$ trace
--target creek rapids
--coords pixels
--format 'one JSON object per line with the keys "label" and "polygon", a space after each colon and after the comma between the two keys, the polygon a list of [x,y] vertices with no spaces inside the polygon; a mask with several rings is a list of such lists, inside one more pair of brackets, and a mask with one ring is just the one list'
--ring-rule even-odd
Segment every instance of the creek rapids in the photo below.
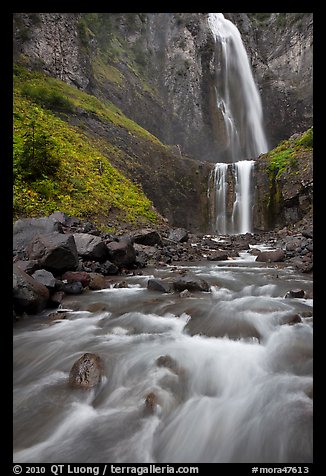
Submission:
{"label": "creek rapids", "polygon": [[[312,299],[285,297],[290,290],[301,289],[309,295],[312,289],[312,276],[285,265],[260,263],[247,252],[241,252],[238,259],[216,262],[207,261],[178,264],[178,270],[188,269],[209,283],[211,292],[195,292],[183,297],[178,293],[161,293],[147,289],[147,280],[153,276],[161,278],[171,276],[176,267],[146,268],[140,276],[122,277],[128,283],[128,288],[110,288],[65,298],[64,307],[69,309],[66,319],[49,322],[46,318],[49,310],[19,321],[14,325],[14,462],[85,463],[312,463],[312,364],[313,358]],[[100,386],[87,391],[68,387],[69,372],[74,362],[85,352],[97,353],[103,360],[105,369]],[[149,394],[154,396],[152,408],[148,408],[145,403]]]}

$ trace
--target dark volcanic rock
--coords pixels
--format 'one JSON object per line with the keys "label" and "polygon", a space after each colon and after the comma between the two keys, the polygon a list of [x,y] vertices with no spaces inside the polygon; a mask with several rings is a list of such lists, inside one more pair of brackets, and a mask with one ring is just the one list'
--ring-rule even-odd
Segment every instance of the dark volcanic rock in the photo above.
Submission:
{"label": "dark volcanic rock", "polygon": [[13,297],[14,307],[17,313],[25,312],[31,314],[39,312],[46,307],[49,297],[49,291],[46,286],[45,286],[34,279],[15,265],[13,267]]}
{"label": "dark volcanic rock", "polygon": [[135,264],[136,260],[136,252],[133,246],[130,241],[125,240],[121,240],[118,242],[110,242],[107,246],[109,250],[109,258],[114,264],[120,268],[125,267],[130,267]]}
{"label": "dark volcanic rock", "polygon": [[78,254],[84,258],[99,261],[103,261],[107,258],[108,254],[108,249],[106,245],[100,237],[91,234],[85,233],[75,233],[73,234],[75,241]]}
{"label": "dark volcanic rock", "polygon": [[133,239],[135,243],[148,246],[161,245],[162,245],[162,239],[158,231],[154,230],[149,230],[143,229],[145,230],[139,230],[133,233]]}
{"label": "dark volcanic rock", "polygon": [[63,285],[63,291],[67,294],[72,294],[77,295],[82,293],[84,288],[83,287],[82,283],[78,281],[69,283]]}
{"label": "dark volcanic rock", "polygon": [[29,249],[29,258],[38,260],[41,266],[46,269],[53,272],[61,273],[67,270],[73,270],[77,268],[78,264],[78,256],[75,241],[72,235],[66,235],[55,232],[55,233],[43,235],[39,235],[31,242]]}
{"label": "dark volcanic rock", "polygon": [[169,293],[172,292],[172,288],[171,283],[164,281],[160,279],[149,279],[147,284],[147,288],[150,290],[157,291],[165,293]]}
{"label": "dark volcanic rock", "polygon": [[85,389],[89,389],[99,384],[101,380],[103,373],[104,366],[101,358],[97,354],[89,353],[85,353],[74,363],[70,371],[69,378],[69,384],[74,387]]}

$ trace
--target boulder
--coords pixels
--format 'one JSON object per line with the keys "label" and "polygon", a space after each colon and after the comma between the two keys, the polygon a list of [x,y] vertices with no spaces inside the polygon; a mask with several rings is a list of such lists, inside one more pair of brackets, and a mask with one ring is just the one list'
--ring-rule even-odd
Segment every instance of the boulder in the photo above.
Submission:
{"label": "boulder", "polygon": [[176,361],[171,356],[167,355],[162,355],[164,356],[160,356],[156,361],[156,365],[159,367],[165,367],[176,373],[178,372],[178,366]]}
{"label": "boulder", "polygon": [[188,273],[183,276],[179,278],[175,278],[173,282],[173,287],[175,291],[181,292],[185,290],[192,291],[201,291],[208,292],[210,291],[210,287],[208,283],[204,280],[191,273]]}
{"label": "boulder", "polygon": [[13,269],[13,294],[14,308],[18,314],[24,312],[31,314],[37,313],[41,311],[46,307],[49,297],[49,291],[46,286],[38,282],[14,264]]}
{"label": "boulder", "polygon": [[285,255],[284,251],[281,249],[275,249],[277,250],[267,251],[262,251],[257,255],[256,260],[256,261],[263,262],[279,262],[284,261]]}
{"label": "boulder", "polygon": [[89,353],[85,353],[74,363],[70,371],[69,378],[69,384],[73,387],[84,389],[89,389],[98,385],[101,381],[103,373],[104,367],[102,360],[97,354]]}
{"label": "boulder", "polygon": [[172,287],[170,282],[167,282],[160,279],[149,279],[147,283],[147,288],[150,290],[157,291],[165,293],[168,293],[172,292]]}
{"label": "boulder", "polygon": [[135,243],[148,246],[161,245],[162,245],[162,239],[160,235],[156,230],[148,229],[143,229],[132,233],[132,237]]}
{"label": "boulder", "polygon": [[81,283],[83,287],[87,287],[89,285],[91,278],[89,274],[89,273],[81,271],[66,271],[62,276],[62,280],[64,280],[68,282],[69,283],[77,282],[81,282]]}
{"label": "boulder", "polygon": [[73,270],[77,268],[78,264],[78,256],[75,241],[73,236],[55,232],[55,233],[36,236],[30,245],[28,250],[30,259],[35,259],[39,261],[41,267],[55,273],[62,273],[68,270]]}
{"label": "boulder", "polygon": [[207,260],[214,261],[218,261],[227,260],[228,256],[228,254],[227,252],[222,250],[218,250],[212,254],[208,256],[207,255]]}
{"label": "boulder", "polygon": [[189,235],[187,230],[183,228],[175,228],[174,230],[173,228],[169,234],[168,238],[170,241],[179,242],[177,243],[185,242],[189,240]]}
{"label": "boulder", "polygon": [[54,232],[58,232],[62,233],[62,226],[60,222],[55,218],[51,217],[42,217],[40,218],[28,218],[20,219],[14,223],[13,230],[13,253],[18,254],[22,258],[28,257],[27,249],[32,240],[38,235],[42,234],[50,234]]}
{"label": "boulder", "polygon": [[303,298],[305,294],[304,291],[305,290],[299,289],[293,289],[295,290],[291,290],[286,293],[285,298]]}
{"label": "boulder", "polygon": [[152,413],[154,412],[156,408],[159,403],[159,400],[157,396],[154,392],[151,392],[146,396],[145,401],[145,406],[146,410]]}
{"label": "boulder", "polygon": [[70,294],[77,295],[82,293],[84,288],[83,287],[82,283],[78,281],[74,282],[68,283],[67,284],[63,284],[63,290],[66,294]]}
{"label": "boulder", "polygon": [[105,261],[108,255],[108,249],[106,245],[100,237],[87,233],[75,233],[73,234],[75,241],[78,255],[84,258],[92,260],[101,261]]}
{"label": "boulder", "polygon": [[108,260],[105,261],[105,262],[101,264],[100,269],[101,273],[104,275],[114,275],[118,274],[119,270],[118,266],[110,261]]}
{"label": "boulder", "polygon": [[50,291],[55,289],[56,282],[55,278],[52,273],[44,269],[39,269],[33,273],[32,278],[33,278],[40,283],[47,287]]}
{"label": "boulder", "polygon": [[103,289],[108,287],[105,279],[101,274],[93,272],[92,272],[90,273],[89,274],[90,278],[89,287],[90,290],[98,290]]}
{"label": "boulder", "polygon": [[124,239],[117,242],[111,242],[107,245],[109,252],[109,257],[110,261],[120,268],[126,267],[126,268],[130,267],[134,265],[136,261],[136,252],[133,246],[129,240]]}

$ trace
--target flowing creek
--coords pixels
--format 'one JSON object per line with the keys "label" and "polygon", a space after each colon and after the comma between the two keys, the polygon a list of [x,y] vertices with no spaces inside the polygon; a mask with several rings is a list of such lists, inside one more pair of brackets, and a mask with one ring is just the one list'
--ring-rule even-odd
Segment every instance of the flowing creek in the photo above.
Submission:
{"label": "flowing creek", "polygon": [[[46,322],[47,312],[21,320],[14,325],[14,462],[74,462],[159,463],[242,462],[299,463],[312,461],[312,299],[284,298],[289,290],[299,288],[308,293],[312,291],[312,276],[298,273],[294,268],[255,262],[255,257],[244,251],[236,260],[177,264],[179,269],[188,269],[209,282],[212,292],[193,293],[188,297],[151,291],[146,288],[148,277],[176,276],[173,267],[143,270],[144,275],[124,278],[130,287],[105,289],[67,298],[64,306],[79,310],[68,313],[68,319]],[[96,352],[104,360],[105,376],[98,388],[86,391],[68,387],[68,375],[73,364],[84,352]],[[152,411],[144,403],[150,393],[156,394],[157,402]],[[163,356],[170,356],[164,360],[176,365],[161,365],[156,361]]]}

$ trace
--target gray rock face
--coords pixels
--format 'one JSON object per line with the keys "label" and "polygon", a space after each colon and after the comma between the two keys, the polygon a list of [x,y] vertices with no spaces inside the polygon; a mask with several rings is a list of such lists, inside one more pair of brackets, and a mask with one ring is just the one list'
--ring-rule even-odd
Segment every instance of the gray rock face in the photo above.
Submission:
{"label": "gray rock face", "polygon": [[[80,38],[77,33],[80,14],[76,13],[39,13],[27,14],[21,13],[14,16],[14,30],[15,40],[14,57],[20,53],[27,56],[32,65],[42,64],[43,69],[50,74],[57,77],[62,80],[81,88],[85,89],[89,83],[90,77],[89,61],[86,56],[82,54]],[[29,34],[22,40],[21,30],[27,30]]]}
{"label": "gray rock face", "polygon": [[45,286],[34,279],[14,264],[13,269],[13,300],[15,309],[17,313],[24,312],[31,314],[38,313],[46,307],[49,297],[49,291],[46,286]]}
{"label": "gray rock face", "polygon": [[61,273],[67,270],[73,270],[77,268],[78,264],[78,256],[75,241],[72,235],[68,235],[57,233],[51,233],[53,234],[39,235],[34,238],[29,248],[29,258],[38,260],[41,266],[50,271],[54,272]]}

